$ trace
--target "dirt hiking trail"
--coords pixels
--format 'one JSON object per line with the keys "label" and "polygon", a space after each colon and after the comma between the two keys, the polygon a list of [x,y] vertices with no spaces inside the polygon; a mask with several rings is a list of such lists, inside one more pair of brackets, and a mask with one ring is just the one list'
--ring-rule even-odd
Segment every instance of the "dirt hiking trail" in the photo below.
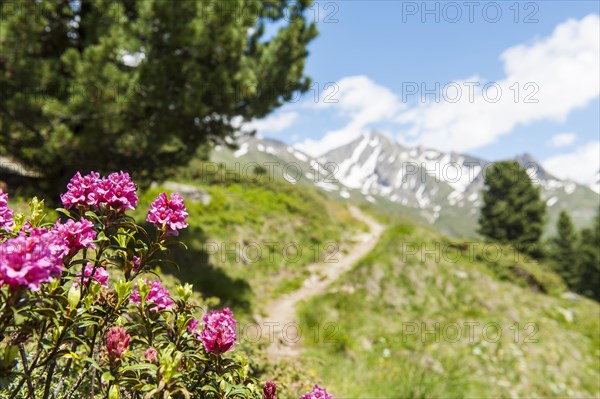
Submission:
{"label": "dirt hiking trail", "polygon": [[[311,273],[300,288],[288,294],[281,296],[266,306],[266,317],[256,317],[263,330],[270,334],[270,343],[267,349],[267,354],[270,359],[274,360],[286,357],[297,357],[301,351],[300,339],[295,343],[297,335],[296,304],[300,301],[325,292],[329,285],[350,269],[358,261],[365,256],[373,249],[384,230],[384,226],[357,208],[351,205],[350,210],[353,217],[368,225],[369,231],[360,233],[353,237],[354,242],[348,249],[347,253],[337,253],[338,262],[332,263],[315,263],[305,266]],[[290,339],[283,339],[286,335]]]}

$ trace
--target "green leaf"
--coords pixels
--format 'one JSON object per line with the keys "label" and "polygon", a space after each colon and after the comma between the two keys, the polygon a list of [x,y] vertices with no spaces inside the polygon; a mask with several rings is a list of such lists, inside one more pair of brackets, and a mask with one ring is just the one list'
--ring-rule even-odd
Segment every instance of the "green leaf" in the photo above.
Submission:
{"label": "green leaf", "polygon": [[155,371],[159,368],[154,364],[148,363],[143,363],[139,364],[135,364],[126,366],[121,368],[122,371],[126,371],[145,370],[150,370]]}
{"label": "green leaf", "polygon": [[155,388],[157,386],[149,384],[146,384],[142,386],[140,390],[143,392],[147,392]]}
{"label": "green leaf", "polygon": [[128,282],[124,280],[120,280],[119,282],[114,284],[116,293],[117,293],[119,304],[121,304],[126,297],[126,296],[129,292],[131,284],[131,282]]}
{"label": "green leaf", "polygon": [[84,214],[86,218],[93,220],[97,223],[102,224],[101,220],[100,219],[97,214],[91,211],[86,211]]}
{"label": "green leaf", "polygon": [[66,209],[62,208],[56,208],[55,210],[60,213],[65,215],[66,216],[70,218],[73,218],[71,212]]}
{"label": "green leaf", "polygon": [[115,378],[111,373],[110,371],[107,371],[102,374],[101,379],[102,382],[107,383],[111,381],[115,380]]}
{"label": "green leaf", "polygon": [[72,310],[76,308],[81,298],[81,288],[78,286],[73,285],[69,290],[68,295],[68,300],[69,308]]}
{"label": "green leaf", "polygon": [[206,385],[201,388],[201,391],[206,392],[213,392],[217,394],[219,394],[219,392],[214,386],[210,385]]}
{"label": "green leaf", "polygon": [[[88,363],[95,369],[99,371],[102,371],[102,369],[94,359],[90,357],[87,357],[82,359],[83,361]],[[112,375],[111,376],[112,378]]]}
{"label": "green leaf", "polygon": [[110,241],[110,239],[108,238],[104,232],[105,231],[99,231],[97,235],[95,240],[94,240],[95,242]]}
{"label": "green leaf", "polygon": [[12,345],[4,350],[3,359],[3,363],[5,367],[7,367],[11,364],[18,354],[18,346],[16,345]]}
{"label": "green leaf", "polygon": [[56,311],[54,309],[48,308],[35,308],[31,311],[50,318],[55,318],[57,315]]}

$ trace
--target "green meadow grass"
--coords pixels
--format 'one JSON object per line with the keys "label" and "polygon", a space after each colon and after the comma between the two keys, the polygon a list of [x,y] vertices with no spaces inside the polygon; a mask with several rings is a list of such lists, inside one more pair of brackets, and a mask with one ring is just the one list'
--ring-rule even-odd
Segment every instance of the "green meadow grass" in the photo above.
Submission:
{"label": "green meadow grass", "polygon": [[564,295],[562,282],[545,265],[534,263],[522,257],[514,262],[514,253],[505,254],[498,260],[490,261],[491,256],[471,255],[435,257],[432,252],[407,255],[407,245],[416,244],[431,252],[437,243],[442,247],[458,244],[424,228],[404,223],[390,228],[373,251],[330,288],[329,293],[304,301],[298,311],[303,331],[313,331],[327,325],[335,325],[327,337],[304,336],[305,359],[312,359],[318,373],[338,397],[394,397],[411,398],[440,397],[596,397],[600,394],[599,379],[599,304],[583,298],[571,299]]}
{"label": "green meadow grass", "polygon": [[[196,289],[208,297],[218,298],[222,306],[229,306],[240,315],[249,316],[256,311],[260,311],[261,305],[276,297],[299,287],[307,275],[305,265],[325,258],[333,243],[343,248],[354,232],[366,227],[353,218],[345,205],[334,202],[315,190],[297,187],[285,181],[272,181],[265,179],[234,178],[202,183],[189,180],[185,182],[205,190],[212,197],[208,206],[198,202],[186,201],[189,227],[181,233],[180,238],[187,246],[188,250],[176,249],[171,253],[180,270],[165,266],[162,271],[184,282],[193,283]],[[143,193],[135,217],[139,220],[146,217],[144,212],[159,192],[166,191],[163,187],[155,187]]]}

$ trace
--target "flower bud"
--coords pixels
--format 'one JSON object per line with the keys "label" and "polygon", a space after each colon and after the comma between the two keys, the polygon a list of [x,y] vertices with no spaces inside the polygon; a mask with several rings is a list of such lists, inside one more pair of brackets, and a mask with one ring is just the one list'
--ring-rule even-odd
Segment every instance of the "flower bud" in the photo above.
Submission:
{"label": "flower bud", "polygon": [[108,355],[110,360],[120,360],[123,356],[129,345],[130,339],[131,337],[128,335],[123,327],[118,327],[114,326],[107,334],[106,344]]}
{"label": "flower bud", "polygon": [[156,363],[157,361],[157,357],[158,353],[156,349],[152,347],[149,347],[144,353],[145,358],[151,363]]}
{"label": "flower bud", "polygon": [[108,399],[119,399],[120,395],[120,387],[117,385],[115,384],[111,386],[110,391],[109,389]]}
{"label": "flower bud", "polygon": [[177,293],[181,299],[185,302],[186,301],[191,297],[193,290],[193,285],[188,283],[184,284],[186,285],[178,285],[177,288]]}
{"label": "flower bud", "polygon": [[263,389],[263,399],[277,399],[276,386],[275,382],[271,381],[267,381],[264,386]]}

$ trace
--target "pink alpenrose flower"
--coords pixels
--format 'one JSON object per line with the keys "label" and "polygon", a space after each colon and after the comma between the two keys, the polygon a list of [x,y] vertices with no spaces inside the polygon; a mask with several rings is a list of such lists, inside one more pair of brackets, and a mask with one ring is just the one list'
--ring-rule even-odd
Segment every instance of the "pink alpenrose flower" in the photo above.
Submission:
{"label": "pink alpenrose flower", "polygon": [[98,205],[98,196],[96,192],[98,182],[100,181],[100,176],[98,172],[90,172],[87,176],[82,176],[80,172],[77,172],[71,179],[67,186],[67,192],[60,196],[63,206],[67,209],[73,207],[84,206],[82,207],[94,206],[94,207]]}
{"label": "pink alpenrose flower", "polygon": [[302,396],[301,399],[332,399],[332,397],[327,391],[325,388],[322,388],[317,385],[315,385],[312,391]]}
{"label": "pink alpenrose flower", "polygon": [[150,206],[150,209],[146,220],[151,223],[155,224],[157,228],[161,229],[166,228],[167,234],[176,236],[180,233],[178,231],[189,226],[185,221],[188,216],[185,205],[183,201],[183,197],[176,193],[171,194],[170,200],[165,193],[161,193]]}
{"label": "pink alpenrose flower", "polygon": [[73,207],[82,207],[86,208],[91,207],[97,209],[101,207],[107,208],[119,212],[135,209],[137,205],[138,199],[136,192],[136,186],[132,181],[128,173],[122,171],[112,173],[107,177],[100,178],[99,172],[91,172],[87,175],[83,176],[78,171],[73,177],[67,185],[67,192],[61,195],[61,200],[66,209]]}
{"label": "pink alpenrose flower", "polygon": [[[100,266],[96,266],[92,263],[88,263],[84,269],[83,274],[83,284],[87,285],[91,276],[92,281],[96,282],[104,286],[108,286],[109,273],[104,267]],[[82,279],[82,273],[77,274],[77,279],[74,284],[77,286]]]}
{"label": "pink alpenrose flower", "polygon": [[8,206],[8,194],[4,193],[0,187],[0,228],[1,228],[7,231],[11,231],[14,226],[13,212]]}
{"label": "pink alpenrose flower", "polygon": [[[155,306],[150,309],[154,311],[159,311],[167,309],[171,309],[174,304],[174,302],[171,298],[168,290],[162,286],[159,279],[157,279],[151,282],[144,278],[145,283],[150,285],[150,290],[146,298],[147,303],[155,304]],[[141,299],[139,293],[138,287],[136,286],[133,291],[130,297],[130,302],[135,303],[140,303]]]}
{"label": "pink alpenrose flower", "polygon": [[93,241],[96,237],[96,232],[93,228],[93,223],[83,218],[78,223],[71,219],[68,219],[64,224],[59,221],[56,222],[53,231],[64,238],[69,249],[68,256],[73,256],[81,249],[85,248],[96,249]]}
{"label": "pink alpenrose flower", "polygon": [[98,197],[98,204],[103,205],[118,212],[124,212],[128,210],[133,210],[137,206],[138,198],[136,192],[136,186],[132,181],[129,174],[122,171],[118,173],[114,172],[107,177],[99,181],[96,188],[96,193]]}
{"label": "pink alpenrose flower", "polygon": [[200,338],[205,346],[206,351],[218,354],[222,354],[232,349],[235,343],[236,337],[235,327],[236,323],[232,313],[228,307],[219,312],[214,310],[203,316],[204,328],[200,334]]}
{"label": "pink alpenrose flower", "polygon": [[33,291],[39,290],[40,284],[59,277],[63,269],[63,256],[68,250],[65,240],[54,232],[39,228],[31,228],[27,235],[22,231],[19,235],[0,244],[0,286],[7,284],[13,289],[23,285]]}

